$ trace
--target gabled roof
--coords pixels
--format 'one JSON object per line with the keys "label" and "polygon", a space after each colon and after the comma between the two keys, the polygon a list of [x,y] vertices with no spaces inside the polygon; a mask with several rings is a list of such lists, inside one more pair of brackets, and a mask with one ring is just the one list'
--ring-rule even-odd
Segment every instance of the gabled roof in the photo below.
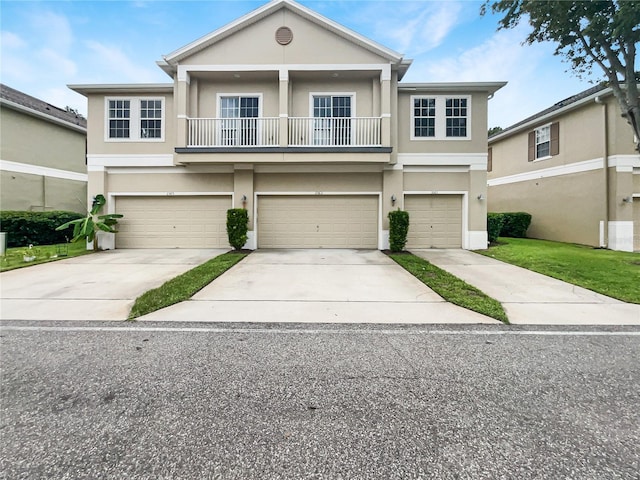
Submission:
{"label": "gabled roof", "polygon": [[76,129],[83,129],[86,133],[87,120],[80,115],[74,112],[54,106],[46,102],[9,87],[0,83],[0,104],[4,107],[11,108],[42,118],[48,119],[56,123],[76,127]]}
{"label": "gabled roof", "polygon": [[283,8],[287,9],[316,24],[394,63],[400,63],[404,55],[394,51],[343,26],[292,0],[273,0],[268,3],[211,33],[210,33],[187,45],[163,57],[165,62],[171,65],[175,65],[183,59],[194,54],[199,51],[212,45],[219,41]]}
{"label": "gabled roof", "polygon": [[552,106],[522,120],[495,134],[489,138],[490,142],[516,133],[524,129],[530,128],[564,112],[575,109],[584,104],[592,101],[597,97],[612,94],[612,89],[605,84],[599,84],[572,96],[558,102]]}

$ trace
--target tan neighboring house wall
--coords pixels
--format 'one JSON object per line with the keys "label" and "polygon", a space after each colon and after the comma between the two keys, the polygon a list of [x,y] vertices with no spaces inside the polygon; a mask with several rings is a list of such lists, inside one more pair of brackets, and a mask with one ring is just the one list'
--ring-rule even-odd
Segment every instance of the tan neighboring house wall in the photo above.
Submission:
{"label": "tan neighboring house wall", "polygon": [[86,144],[86,124],[84,119],[6,86],[2,85],[0,99],[0,209],[5,210],[48,211],[53,210],[86,211],[87,199],[87,173],[85,160]]}
{"label": "tan neighboring house wall", "polygon": [[[218,246],[223,243],[222,217],[202,223],[188,220],[210,209],[214,217],[226,208],[243,207],[249,211],[249,249],[288,246],[388,248],[388,212],[403,207],[408,196],[420,219],[413,239],[415,247],[486,248],[486,225],[487,101],[505,82],[404,84],[400,81],[412,62],[401,55],[326,18],[291,0],[276,0],[164,57],[158,64],[171,77],[171,83],[148,85],[70,85],[88,98],[90,120],[88,142],[89,196],[104,192],[110,212],[124,213],[122,246]],[[161,133],[145,139],[141,107],[162,98]],[[415,139],[414,97],[436,101],[434,111],[420,110],[435,118],[434,132],[422,129]],[[127,138],[117,138],[118,117],[112,115],[119,99],[129,102]],[[456,102],[456,111],[448,116],[463,129],[447,130],[446,101]],[[117,249],[119,236],[106,236],[100,245]]]}
{"label": "tan neighboring house wall", "polygon": [[[619,108],[610,88],[594,87],[562,102],[493,136],[489,141],[491,167],[488,176],[488,207],[491,212],[526,211],[532,215],[532,222],[528,233],[529,237],[576,243],[625,251],[640,250],[637,238],[640,225],[633,219],[638,217],[639,202],[633,199],[640,197],[640,156],[635,150],[632,130],[619,112]],[[550,135],[548,155],[544,133],[546,126]],[[540,132],[538,153],[535,141],[536,131]]]}

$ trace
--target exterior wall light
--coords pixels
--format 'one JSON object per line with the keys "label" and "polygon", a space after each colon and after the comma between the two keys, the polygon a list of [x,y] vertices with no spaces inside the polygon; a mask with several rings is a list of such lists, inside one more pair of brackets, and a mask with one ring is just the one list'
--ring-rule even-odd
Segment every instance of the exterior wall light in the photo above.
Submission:
{"label": "exterior wall light", "polygon": [[484,201],[485,199],[484,195],[482,194],[481,194],[477,196],[477,199],[480,201]]}
{"label": "exterior wall light", "polygon": [[623,197],[622,202],[627,203],[632,203],[633,200],[631,196],[625,196],[627,197]]}
{"label": "exterior wall light", "polygon": [[397,198],[395,194],[392,194],[391,197],[391,204],[394,205],[395,205]]}

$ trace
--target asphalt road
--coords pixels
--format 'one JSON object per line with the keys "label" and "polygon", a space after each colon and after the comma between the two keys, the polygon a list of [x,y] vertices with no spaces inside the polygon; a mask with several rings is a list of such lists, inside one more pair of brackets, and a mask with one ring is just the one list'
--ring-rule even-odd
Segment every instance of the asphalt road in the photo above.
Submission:
{"label": "asphalt road", "polygon": [[351,479],[639,479],[640,472],[640,329],[525,329],[497,326],[404,327],[378,326],[243,325],[235,329],[230,325],[106,324],[75,322],[52,328],[4,326],[0,331],[1,375],[0,466],[3,478],[112,479],[287,479],[310,478]]}

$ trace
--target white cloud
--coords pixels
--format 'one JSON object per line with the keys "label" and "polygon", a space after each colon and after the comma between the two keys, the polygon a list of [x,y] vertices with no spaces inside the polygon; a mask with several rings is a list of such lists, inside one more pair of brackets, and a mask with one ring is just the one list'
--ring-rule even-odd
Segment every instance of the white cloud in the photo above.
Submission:
{"label": "white cloud", "polygon": [[68,106],[77,110],[81,114],[86,117],[87,113],[87,103],[85,97],[65,87],[55,87],[53,88],[44,88],[38,95],[39,97],[48,103],[60,108],[64,108]]}
{"label": "white cloud", "polygon": [[0,43],[4,49],[20,49],[27,46],[27,42],[18,35],[8,31],[2,31],[0,34]]}
{"label": "white cloud", "polygon": [[64,16],[50,11],[42,11],[38,10],[30,19],[30,23],[34,30],[38,32],[40,36],[39,41],[39,45],[44,45],[48,48],[66,53],[72,47],[74,38],[72,29],[68,19]]}
{"label": "white cloud", "polygon": [[95,56],[95,60],[100,64],[103,71],[106,69],[112,71],[113,77],[117,76],[119,82],[126,81],[143,83],[157,81],[160,76],[159,74],[160,70],[156,68],[152,70],[148,68],[142,67],[135,61],[129,58],[120,48],[103,44],[96,41],[87,41],[86,46],[92,51]]}
{"label": "white cloud", "polygon": [[74,76],[77,72],[77,67],[74,61],[67,57],[52,49],[46,48],[38,51],[37,57],[51,67],[55,68],[56,73],[66,78]]}

